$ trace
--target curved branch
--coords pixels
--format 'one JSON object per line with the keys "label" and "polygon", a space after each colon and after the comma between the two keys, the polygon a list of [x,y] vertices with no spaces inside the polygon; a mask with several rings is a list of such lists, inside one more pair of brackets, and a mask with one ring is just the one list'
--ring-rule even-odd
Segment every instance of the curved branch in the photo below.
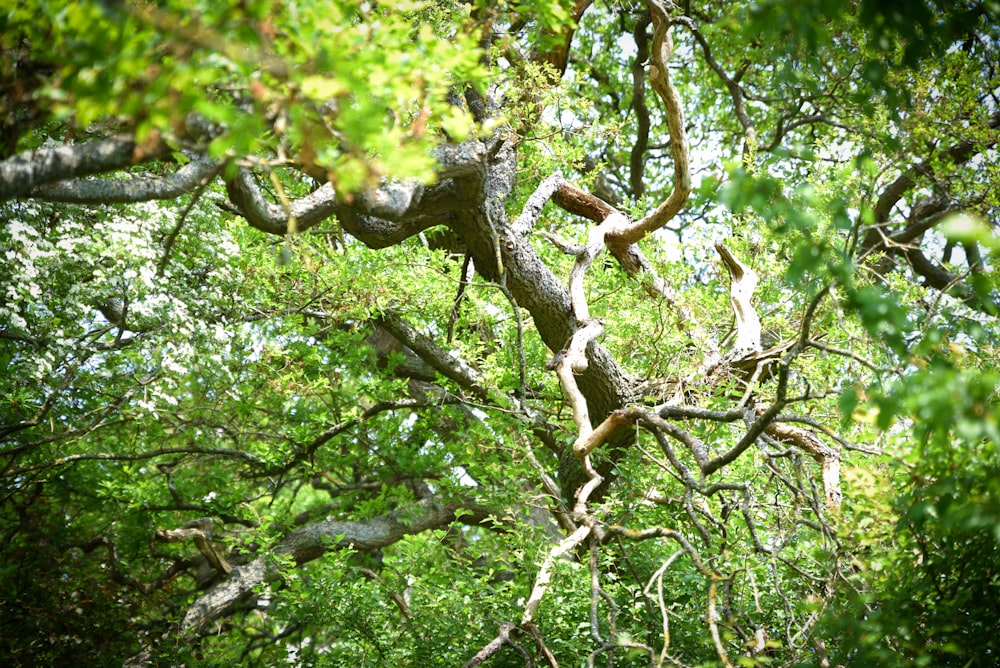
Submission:
{"label": "curved branch", "polygon": [[179,542],[187,540],[193,540],[198,550],[213,568],[220,573],[227,576],[232,573],[232,567],[223,556],[219,554],[211,544],[212,530],[214,521],[210,516],[187,522],[182,528],[169,530],[158,528],[153,536],[155,540],[165,542]]}
{"label": "curved branch", "polygon": [[840,452],[826,445],[812,432],[775,421],[768,424],[764,432],[778,441],[797,446],[822,465],[822,478],[827,506],[831,508],[839,507],[842,500],[842,492],[840,488],[840,469],[841,457]]}
{"label": "curved branch", "polygon": [[636,116],[636,138],[630,153],[630,167],[629,174],[631,193],[636,200],[640,199],[645,191],[643,177],[645,162],[645,154],[648,148],[650,124],[649,111],[645,101],[645,64],[649,57],[649,44],[646,30],[651,20],[645,13],[637,22],[633,32],[637,50],[632,63],[633,92],[632,107]]}
{"label": "curved branch", "polygon": [[653,231],[662,227],[681,210],[691,191],[691,181],[688,143],[680,97],[670,80],[667,63],[673,48],[669,33],[670,21],[664,8],[657,0],[647,0],[647,4],[653,17],[654,27],[653,45],[651,51],[650,83],[665,104],[669,131],[671,152],[674,162],[674,180],[672,193],[659,207],[639,221],[624,228],[611,231],[607,237],[608,245],[625,246],[636,243]]}
{"label": "curved branch", "polygon": [[253,182],[249,170],[241,169],[234,178],[226,183],[227,193],[231,201],[252,227],[269,234],[284,235],[289,232],[289,218],[293,216],[296,222],[295,229],[301,232],[330,217],[337,211],[338,203],[333,186],[327,183],[308,195],[291,202],[287,211],[283,206],[267,201],[261,191]]}
{"label": "curved branch", "polygon": [[[316,559],[330,549],[343,549],[372,550],[392,544],[408,536],[432,529],[444,527],[456,520],[471,524],[485,521],[490,515],[488,510],[470,503],[454,503],[444,504],[434,500],[425,500],[408,507],[365,521],[327,521],[315,523],[292,532],[281,541],[272,555],[263,555],[246,564],[233,569],[228,579],[216,585],[194,602],[185,615],[181,628],[190,633],[203,633],[211,623],[229,614],[237,605],[253,595],[254,589],[281,576],[275,557],[289,558],[297,565]],[[464,511],[460,518],[456,513],[460,509]]]}

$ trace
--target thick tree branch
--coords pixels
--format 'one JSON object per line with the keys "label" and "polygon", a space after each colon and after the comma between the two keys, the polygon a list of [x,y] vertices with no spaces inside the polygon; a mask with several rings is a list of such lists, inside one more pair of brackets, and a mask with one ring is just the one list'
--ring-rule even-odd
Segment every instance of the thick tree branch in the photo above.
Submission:
{"label": "thick tree branch", "polygon": [[444,350],[431,339],[418,331],[393,311],[388,311],[380,317],[379,322],[395,337],[414,352],[425,362],[442,375],[481,398],[485,398],[488,393],[482,383],[481,375],[463,360]]}
{"label": "thick tree branch", "polygon": [[36,187],[64,180],[114,171],[159,158],[167,154],[170,148],[158,141],[140,145],[131,137],[120,135],[83,143],[41,148],[18,154],[0,162],[0,201],[30,194]]}
{"label": "thick tree branch", "polygon": [[573,214],[582,216],[588,219],[599,223],[617,210],[596,196],[566,182],[561,182],[552,194],[553,202],[568,212]]}
{"label": "thick tree branch", "polygon": [[220,171],[220,163],[206,158],[200,158],[185,165],[172,174],[162,177],[137,176],[122,180],[98,179],[85,179],[66,181],[39,186],[31,191],[31,197],[42,200],[86,204],[124,203],[172,199],[196,190],[214,177]]}
{"label": "thick tree branch", "polygon": [[645,193],[644,179],[645,158],[649,143],[650,120],[649,111],[645,98],[645,66],[649,56],[649,38],[646,31],[651,21],[650,16],[644,13],[637,21],[632,33],[636,46],[636,52],[631,65],[632,81],[632,105],[636,119],[636,138],[630,151],[629,176],[631,195],[638,201]]}
{"label": "thick tree branch", "polygon": [[569,57],[570,48],[573,36],[580,19],[593,2],[593,0],[576,0],[573,7],[571,20],[564,23],[558,35],[551,38],[550,45],[548,49],[537,54],[534,60],[550,65],[553,73],[557,78],[561,78],[565,72]]}
{"label": "thick tree branch", "polygon": [[350,198],[338,198],[332,184],[324,184],[311,193],[288,203],[288,207],[269,201],[254,183],[249,170],[242,170],[227,185],[228,197],[252,227],[270,234],[284,235],[291,231],[303,231],[335,214],[347,232],[369,247],[377,249],[394,245],[430,227],[447,222],[446,215],[456,210],[475,206],[482,198],[487,148],[483,141],[471,141],[463,144],[442,146],[433,151],[438,163],[438,183],[426,187],[415,181],[387,181],[376,188],[370,188]]}
{"label": "thick tree branch", "polygon": [[[255,588],[281,576],[275,558],[289,558],[297,565],[316,559],[330,549],[354,549],[365,551],[385,547],[411,535],[432,529],[445,527],[455,521],[473,524],[485,521],[490,515],[489,511],[472,503],[444,503],[434,500],[425,500],[408,507],[365,521],[328,521],[312,524],[292,532],[281,541],[272,554],[263,555],[246,564],[234,568],[228,579],[216,585],[194,602],[187,612],[182,623],[182,629],[195,634],[204,632],[212,622],[229,614],[237,605],[253,595]],[[464,510],[461,516],[455,514],[460,509]]]}
{"label": "thick tree branch", "polygon": [[[339,204],[332,184],[325,184],[308,195],[291,202],[288,211],[280,205],[267,201],[260,189],[253,181],[251,174],[247,169],[241,169],[236,176],[226,184],[227,193],[231,201],[252,227],[269,234],[284,235],[292,231],[303,231],[333,215],[337,210]],[[294,218],[294,224],[290,224],[290,218]]]}
{"label": "thick tree branch", "polygon": [[814,434],[804,429],[775,421],[770,423],[765,429],[766,434],[779,441],[797,446],[822,465],[822,477],[826,503],[829,508],[836,508],[840,506],[842,499],[842,492],[840,488],[840,465],[841,459],[840,452],[826,445]]}

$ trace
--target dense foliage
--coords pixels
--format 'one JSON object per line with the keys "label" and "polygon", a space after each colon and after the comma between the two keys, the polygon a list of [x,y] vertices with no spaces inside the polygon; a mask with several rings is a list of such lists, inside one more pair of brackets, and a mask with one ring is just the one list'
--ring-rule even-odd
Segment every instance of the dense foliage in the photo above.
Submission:
{"label": "dense foliage", "polygon": [[1000,6],[996,1],[702,2],[543,0],[493,4],[473,0],[164,2],[31,0],[0,11],[0,548],[0,661],[5,665],[992,666],[1000,653],[1000,288],[997,269],[1000,213]]}

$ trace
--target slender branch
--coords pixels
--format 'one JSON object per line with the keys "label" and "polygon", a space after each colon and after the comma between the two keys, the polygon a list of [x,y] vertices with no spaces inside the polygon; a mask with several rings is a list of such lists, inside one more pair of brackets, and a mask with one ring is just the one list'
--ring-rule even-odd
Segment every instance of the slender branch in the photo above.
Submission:
{"label": "slender branch", "polygon": [[482,398],[486,397],[488,393],[482,383],[481,375],[466,362],[440,347],[431,339],[418,331],[393,311],[387,311],[379,319],[379,323],[389,332],[417,354],[425,362],[437,371],[463,388]]}
{"label": "slender branch", "polygon": [[717,610],[718,580],[714,578],[709,581],[709,587],[707,607],[707,617],[713,642],[716,652],[725,668],[733,668],[721,639],[718,627],[719,615]]}
{"label": "slender branch", "polygon": [[683,16],[672,19],[673,23],[683,25],[689,29],[702,49],[704,60],[709,67],[722,81],[728,90],[733,103],[733,110],[744,132],[744,163],[749,162],[752,158],[758,142],[754,124],[747,111],[745,98],[739,83],[739,74],[736,78],[729,76],[713,56],[708,42],[689,17]]}
{"label": "slender branch", "polygon": [[521,621],[522,625],[533,622],[537,613],[538,608],[547,590],[552,578],[552,569],[556,560],[566,553],[580,545],[591,532],[591,527],[587,525],[581,525],[578,529],[552,549],[540,569],[531,593],[525,606]]}
{"label": "slender branch", "polygon": [[654,30],[650,61],[650,83],[665,104],[674,168],[673,190],[666,200],[656,209],[634,224],[609,232],[607,239],[609,245],[625,246],[636,243],[650,233],[662,227],[681,210],[691,191],[691,180],[689,158],[689,149],[680,96],[670,80],[667,63],[673,47],[669,32],[670,21],[665,9],[657,0],[645,0],[652,15]]}

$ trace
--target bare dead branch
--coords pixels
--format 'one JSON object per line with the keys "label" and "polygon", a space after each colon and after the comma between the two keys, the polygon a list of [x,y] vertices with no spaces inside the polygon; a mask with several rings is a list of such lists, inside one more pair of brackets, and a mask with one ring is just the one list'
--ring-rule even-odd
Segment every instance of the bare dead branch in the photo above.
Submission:
{"label": "bare dead branch", "polygon": [[532,590],[523,612],[521,623],[523,625],[533,622],[537,613],[538,608],[551,582],[552,576],[552,569],[556,560],[566,553],[574,549],[581,544],[591,532],[591,527],[587,525],[581,525],[577,530],[563,540],[549,552],[538,573]]}
{"label": "bare dead branch", "polygon": [[750,300],[758,282],[758,276],[750,267],[739,261],[723,243],[716,243],[715,247],[730,275],[731,280],[730,299],[736,319],[737,338],[733,353],[735,357],[742,357],[747,354],[761,351],[761,323],[758,315]]}
{"label": "bare dead branch", "polygon": [[842,499],[842,492],[840,488],[840,465],[841,459],[840,452],[826,445],[812,433],[806,430],[786,424],[775,421],[767,425],[765,432],[772,437],[781,442],[793,444],[807,453],[822,466],[822,477],[826,503],[828,508],[836,508],[840,506]]}
{"label": "bare dead branch", "polygon": [[597,428],[593,429],[591,433],[584,437],[579,438],[573,445],[573,451],[576,456],[581,458],[587,456],[597,447],[606,441],[619,427],[632,423],[626,412],[618,410],[611,413]]}

